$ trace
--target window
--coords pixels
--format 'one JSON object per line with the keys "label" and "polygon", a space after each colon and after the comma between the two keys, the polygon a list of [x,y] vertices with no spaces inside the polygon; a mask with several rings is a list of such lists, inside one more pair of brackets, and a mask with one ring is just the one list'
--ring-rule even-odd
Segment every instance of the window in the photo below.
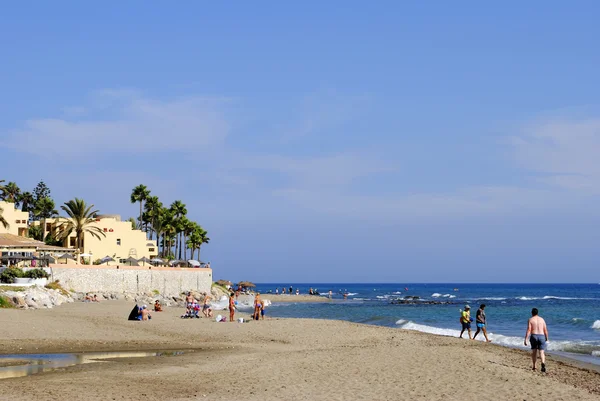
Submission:
{"label": "window", "polygon": [[148,250],[149,252],[153,252],[156,250],[153,248],[149,248]]}
{"label": "window", "polygon": [[119,247],[121,244],[121,239],[117,239],[116,242]]}
{"label": "window", "polygon": [[52,223],[46,223],[46,231],[50,232],[52,229]]}
{"label": "window", "polygon": [[76,246],[76,238],[72,237],[69,240],[69,246],[74,247]]}

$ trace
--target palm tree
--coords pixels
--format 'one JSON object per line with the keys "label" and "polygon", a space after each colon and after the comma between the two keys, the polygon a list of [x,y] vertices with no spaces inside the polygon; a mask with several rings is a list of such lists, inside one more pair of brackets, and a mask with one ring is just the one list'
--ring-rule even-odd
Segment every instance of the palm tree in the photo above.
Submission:
{"label": "palm tree", "polygon": [[187,241],[186,245],[191,249],[191,259],[194,259],[195,250],[200,248],[201,242],[201,238],[197,231],[192,232],[192,233]]}
{"label": "palm tree", "polygon": [[195,251],[198,250],[198,256],[197,260],[200,260],[200,250],[203,243],[209,243],[210,239],[207,236],[207,231],[205,230],[199,225],[195,223],[195,227],[193,232],[192,232],[187,244],[190,248],[192,252],[191,258],[194,259]]}
{"label": "palm tree", "polygon": [[180,222],[187,213],[186,205],[180,200],[176,200],[171,204],[170,209],[173,213],[175,220],[175,225],[177,237],[176,242],[176,255],[179,250],[179,259],[181,259],[181,243],[180,239],[181,235],[180,235],[182,231],[180,226]]}
{"label": "palm tree", "polygon": [[191,221],[186,218],[183,223],[182,225],[183,229],[183,245],[182,245],[184,249],[184,260],[187,260],[187,238],[200,226],[195,222]]}
{"label": "palm tree", "polygon": [[29,192],[24,192],[17,199],[19,203],[21,203],[23,212],[31,212],[33,209],[34,204],[35,200],[33,194]]}
{"label": "palm tree", "polygon": [[84,200],[76,198],[65,203],[61,208],[68,215],[69,219],[60,225],[64,229],[57,234],[57,239],[63,240],[67,238],[72,232],[76,232],[76,248],[81,250],[81,246],[84,234],[88,233],[101,241],[101,236],[106,237],[106,235],[99,227],[91,225],[96,221],[95,217],[98,213],[98,210],[92,210],[94,205],[87,205]]}
{"label": "palm tree", "polygon": [[[162,203],[157,196],[148,196],[144,204],[144,208],[143,219],[146,226],[146,231],[148,231],[148,224],[152,225],[152,230],[150,233],[150,239],[152,239],[152,231],[156,232],[154,225],[163,208],[163,204]],[[157,234],[157,241],[158,239],[158,232]]]}
{"label": "palm tree", "polygon": [[10,226],[7,220],[3,217],[3,213],[4,211],[2,207],[0,207],[0,224],[2,224],[5,229],[8,229]]}
{"label": "palm tree", "polygon": [[139,202],[140,204],[139,225],[139,229],[142,230],[142,207],[143,202],[147,199],[150,194],[150,192],[145,185],[140,184],[133,189],[131,195],[130,199],[131,203]]}
{"label": "palm tree", "polygon": [[2,191],[2,199],[7,202],[14,203],[16,203],[20,194],[20,189],[15,182],[10,182],[4,186],[1,187]]}

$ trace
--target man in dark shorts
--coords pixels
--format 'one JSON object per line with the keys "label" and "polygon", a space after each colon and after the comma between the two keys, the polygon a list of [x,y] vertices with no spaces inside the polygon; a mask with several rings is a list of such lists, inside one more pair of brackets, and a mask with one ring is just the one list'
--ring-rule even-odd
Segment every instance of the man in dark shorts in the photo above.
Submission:
{"label": "man in dark shorts", "polygon": [[470,306],[465,304],[464,311],[461,311],[460,324],[461,322],[462,329],[460,334],[460,338],[463,338],[463,332],[468,331],[469,340],[470,339],[472,339],[471,330],[471,323],[472,319],[470,316]]}
{"label": "man in dark shorts", "polygon": [[527,346],[528,338],[531,344],[533,368],[532,368],[535,372],[537,361],[537,354],[539,353],[541,361],[541,371],[546,373],[545,356],[545,351],[547,346],[548,336],[547,326],[545,320],[538,315],[538,308],[533,308],[531,312],[532,316],[528,321],[528,326],[524,341],[524,345]]}

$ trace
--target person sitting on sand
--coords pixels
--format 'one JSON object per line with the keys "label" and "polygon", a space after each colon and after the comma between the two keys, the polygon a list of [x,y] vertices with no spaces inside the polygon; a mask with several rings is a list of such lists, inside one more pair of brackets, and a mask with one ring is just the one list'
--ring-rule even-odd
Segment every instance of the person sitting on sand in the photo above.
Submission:
{"label": "person sitting on sand", "polygon": [[234,293],[231,293],[229,299],[229,304],[230,318],[230,322],[234,322],[235,306]]}
{"label": "person sitting on sand", "polygon": [[461,311],[461,315],[460,320],[462,327],[461,334],[460,332],[460,337],[461,339],[465,330],[468,330],[469,339],[472,339],[471,330],[471,320],[472,320],[470,316],[470,306],[465,304],[464,311]]}
{"label": "person sitting on sand", "polygon": [[473,337],[473,340],[475,340],[477,336],[480,332],[483,332],[483,334],[486,340],[486,342],[491,342],[488,337],[487,333],[486,324],[486,317],[485,312],[484,310],[486,306],[485,304],[481,304],[480,307],[476,313],[476,325],[477,329]]}
{"label": "person sitting on sand", "polygon": [[160,301],[156,300],[154,306],[154,311],[157,312],[162,312],[162,305],[158,302]]}
{"label": "person sitting on sand", "polygon": [[146,321],[152,318],[151,317],[149,310],[147,309],[147,305],[143,305],[140,313],[142,322],[143,321]]}
{"label": "person sitting on sand", "polygon": [[94,294],[92,300],[92,302],[99,302],[99,301],[96,294]]}
{"label": "person sitting on sand", "polygon": [[89,293],[86,293],[86,294],[83,301],[86,302],[91,302],[92,300],[92,298]]}

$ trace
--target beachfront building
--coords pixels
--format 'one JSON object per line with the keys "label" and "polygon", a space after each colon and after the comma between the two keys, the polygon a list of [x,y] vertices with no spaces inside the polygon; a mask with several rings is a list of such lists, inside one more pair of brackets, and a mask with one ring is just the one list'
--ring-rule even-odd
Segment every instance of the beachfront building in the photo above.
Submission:
{"label": "beachfront building", "polygon": [[16,235],[8,233],[0,233],[0,266],[5,265],[9,265],[30,266],[36,263],[31,260],[38,259],[43,259],[44,256],[52,256],[55,260],[59,260],[63,263],[74,263],[75,257],[63,260],[59,258],[67,254],[74,254],[75,250],[62,247],[48,245],[43,242],[35,240],[31,238]]}
{"label": "beachfront building", "polygon": [[[115,260],[114,264],[125,263],[125,260],[131,257],[137,259],[144,257],[151,259],[157,257],[158,253],[158,247],[155,240],[148,240],[145,232],[133,228],[130,221],[122,221],[120,215],[98,215],[92,224],[99,228],[106,236],[100,236],[100,239],[93,237],[90,233],[85,233],[83,239],[82,244],[80,244],[82,254],[93,255],[90,257],[85,257],[89,263],[108,256]],[[55,236],[63,227],[66,218],[52,218],[32,223],[35,224],[42,224],[44,233],[51,233]],[[63,246],[72,249],[76,247],[76,235],[73,231],[63,242]]]}
{"label": "beachfront building", "polygon": [[0,206],[3,210],[2,215],[9,225],[6,229],[3,224],[0,224],[0,234],[11,234],[16,236],[27,237],[29,224],[29,213],[21,211],[19,208],[15,208],[15,204],[10,202],[0,201]]}

